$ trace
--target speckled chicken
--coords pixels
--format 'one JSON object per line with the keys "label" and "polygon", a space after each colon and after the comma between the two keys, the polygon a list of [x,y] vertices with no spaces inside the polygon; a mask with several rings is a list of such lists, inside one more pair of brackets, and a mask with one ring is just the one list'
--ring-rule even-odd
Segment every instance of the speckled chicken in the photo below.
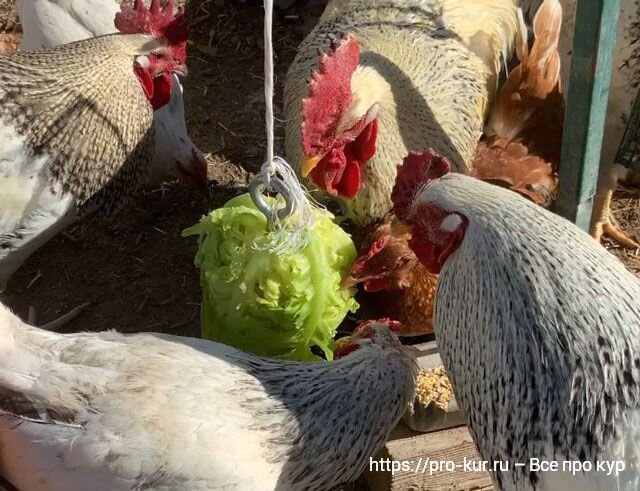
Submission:
{"label": "speckled chicken", "polygon": [[[591,233],[598,241],[604,236],[608,236],[623,246],[636,249],[640,247],[639,243],[625,234],[617,225],[611,213],[611,200],[618,181],[627,175],[626,169],[616,164],[615,159],[620,144],[640,85],[640,49],[638,45],[640,38],[640,4],[635,0],[621,0],[617,38],[613,61],[613,67],[601,157],[600,172],[596,197],[594,204]],[[565,85],[565,96],[568,91],[569,72],[572,58],[577,0],[560,0],[565,18],[559,44],[562,67],[562,79],[568,81]],[[521,0],[522,8],[529,17],[537,10],[542,0]]]}
{"label": "speckled chicken", "polygon": [[61,335],[30,327],[0,306],[0,473],[22,491],[111,491],[139,489],[168,490],[326,490],[358,478],[373,454],[382,446],[412,400],[417,369],[415,361],[387,326],[378,321],[365,324],[336,353],[338,359],[332,362],[303,363],[260,358],[211,341],[157,334],[122,335],[112,332]]}
{"label": "speckled chicken", "polygon": [[[49,48],[89,38],[118,32],[113,22],[123,0],[19,0],[17,6],[23,31],[21,48],[28,51]],[[170,102],[154,111],[154,122],[156,133],[154,153],[151,165],[150,182],[155,183],[179,178],[201,189],[207,187],[207,165],[203,156],[190,139],[185,122],[183,92],[179,77],[174,73],[172,82]],[[150,0],[145,0],[145,4],[149,6]],[[161,4],[166,4],[166,0],[162,0]]]}
{"label": "speckled chicken", "polygon": [[174,73],[183,71],[186,58],[187,29],[181,12],[174,17],[170,3],[164,10],[154,1],[149,11],[138,1],[135,8],[123,6],[116,19],[116,25],[123,34],[108,35],[37,52],[21,52],[0,57],[0,288],[30,254],[61,230],[77,216],[96,210],[107,217],[121,209],[147,179],[154,146],[153,111],[169,102]]}
{"label": "speckled chicken", "polygon": [[[578,227],[510,191],[460,174],[450,173],[447,160],[429,151],[410,155],[399,170],[393,197],[395,214],[412,230],[411,248],[429,271],[439,275],[434,317],[439,352],[451,378],[457,399],[484,461],[509,461],[509,473],[499,469],[492,475],[499,490],[634,490],[640,488],[640,281],[623,264]],[[530,468],[532,458],[559,462],[560,470],[545,472]],[[592,463],[593,471],[572,473],[562,465],[569,460]],[[623,472],[598,472],[597,463],[624,463]]]}
{"label": "speckled chicken", "polygon": [[391,208],[390,195],[398,162],[412,149],[421,148],[425,141],[449,158],[458,172],[469,169],[483,126],[490,99],[494,96],[502,57],[508,50],[514,37],[517,20],[514,2],[510,0],[477,0],[473,2],[458,0],[334,0],[329,2],[317,26],[303,42],[288,72],[285,89],[286,137],[286,154],[290,162],[318,187],[339,200],[347,216],[361,227],[383,217]]}
{"label": "speckled chicken", "polygon": [[[526,28],[520,12],[519,34],[516,45],[520,64],[513,69],[500,89],[492,106],[486,131],[492,135],[482,139],[478,144],[470,173],[477,177],[509,188],[544,206],[550,205],[555,197],[557,186],[557,168],[560,158],[564,105],[560,88],[558,42],[562,15],[558,0],[545,0],[536,17],[535,28],[536,38],[530,51],[527,42]],[[403,330],[398,334],[415,335],[428,333],[433,330],[432,317],[437,278],[420,263],[409,246],[411,233],[408,229],[400,233],[392,231],[392,224],[397,221],[391,212],[380,224],[367,227],[360,249],[360,255],[345,281],[345,285],[362,284],[364,290],[359,297],[361,317],[372,318],[387,315],[402,322]]]}

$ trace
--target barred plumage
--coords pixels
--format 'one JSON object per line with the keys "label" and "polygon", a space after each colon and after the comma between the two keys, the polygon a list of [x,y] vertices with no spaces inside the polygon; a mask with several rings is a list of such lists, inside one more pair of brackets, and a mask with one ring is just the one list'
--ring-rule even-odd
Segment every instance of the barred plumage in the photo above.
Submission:
{"label": "barred plumage", "polygon": [[140,35],[109,35],[89,41],[83,41],[44,51],[17,53],[0,58],[0,120],[2,124],[14,126],[25,139],[30,154],[35,157],[45,155],[50,159],[47,172],[51,186],[72,194],[81,210],[90,205],[105,214],[110,214],[124,206],[148,175],[154,137],[152,109],[132,69],[133,61],[136,56],[150,52],[158,44],[151,37]]}

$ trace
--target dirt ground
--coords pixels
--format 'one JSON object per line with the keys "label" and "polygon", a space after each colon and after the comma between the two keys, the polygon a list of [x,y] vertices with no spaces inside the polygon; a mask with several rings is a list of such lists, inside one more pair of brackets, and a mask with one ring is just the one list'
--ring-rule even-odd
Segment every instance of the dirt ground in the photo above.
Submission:
{"label": "dirt ground", "polygon": [[[265,147],[264,124],[262,9],[259,2],[241,3],[227,0],[226,5],[216,7],[217,1],[197,0],[188,6],[191,29],[189,49],[189,75],[184,81],[187,122],[191,138],[207,156],[211,198],[207,200],[181,184],[170,184],[158,189],[148,189],[131,210],[119,216],[116,222],[109,224],[89,219],[69,229],[42,248],[13,276],[0,299],[25,319],[31,306],[36,310],[36,324],[45,323],[86,302],[92,303],[78,318],[65,326],[63,331],[115,329],[129,332],[150,330],[185,335],[198,335],[200,292],[198,273],[193,263],[196,248],[195,239],[181,239],[181,231],[197,222],[202,215],[219,206],[235,195],[246,191],[248,175],[262,164]],[[297,46],[323,8],[299,1],[305,6],[277,12],[274,19],[278,108],[280,103],[286,69],[292,60]],[[0,0],[0,32],[15,32],[16,24],[9,10],[14,0]],[[277,144],[282,144],[282,128],[278,126]]]}
{"label": "dirt ground", "polygon": [[[189,51],[189,75],[184,81],[188,127],[193,140],[207,156],[212,197],[208,200],[179,184],[170,184],[158,189],[148,189],[137,201],[135,206],[111,224],[89,219],[73,227],[38,251],[14,276],[0,299],[26,319],[31,306],[36,311],[36,324],[45,323],[85,302],[92,303],[78,318],[65,326],[64,331],[115,329],[127,332],[152,330],[184,335],[197,335],[200,294],[198,274],[192,262],[197,247],[193,238],[182,239],[181,231],[199,220],[201,216],[235,195],[245,191],[248,175],[260,165],[264,154],[262,8],[256,1],[246,3],[230,0],[194,0],[188,7],[192,33]],[[286,69],[293,57],[298,44],[313,25],[322,8],[322,1],[304,0],[285,12],[277,11],[274,22],[278,107],[280,102]],[[637,191],[621,190],[615,199],[616,216],[627,230],[639,237]],[[17,32],[17,18],[9,12],[14,0],[0,0],[0,32]],[[619,256],[632,271],[640,273],[640,258],[633,252],[615,249],[613,253]],[[282,143],[282,126],[277,126],[278,144]]]}

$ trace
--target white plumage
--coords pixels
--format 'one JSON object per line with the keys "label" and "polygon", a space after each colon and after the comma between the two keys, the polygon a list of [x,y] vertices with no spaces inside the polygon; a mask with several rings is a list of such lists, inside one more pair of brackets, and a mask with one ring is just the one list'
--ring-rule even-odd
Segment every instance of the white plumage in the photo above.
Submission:
{"label": "white plumage", "polygon": [[[496,485],[503,490],[637,490],[640,486],[640,282],[624,265],[578,227],[510,191],[460,174],[447,173],[443,160],[427,152],[409,157],[400,169],[394,197],[396,215],[412,228],[412,249],[430,271],[440,268],[433,321],[440,353],[450,375],[458,401],[484,461],[510,461],[510,471],[493,473]],[[593,467],[592,472],[540,472],[530,466],[532,459],[559,462],[560,470],[565,461],[589,462]],[[619,475],[596,472],[598,462],[623,462],[625,470]],[[452,215],[459,219],[454,229]]]}
{"label": "white plumage", "polygon": [[51,187],[48,182],[48,176],[46,168],[49,158],[46,154],[34,158],[27,155],[24,142],[10,126],[0,123],[0,180],[0,237],[0,288],[23,263],[35,251],[76,219],[75,202],[70,194],[62,192],[59,186]]}
{"label": "white plumage", "polygon": [[96,491],[141,489],[170,490],[224,489],[228,490],[325,489],[357,478],[373,452],[380,447],[412,399],[416,364],[384,324],[372,324],[368,337],[359,338],[360,349],[337,361],[325,363],[288,362],[258,358],[227,346],[203,340],[156,334],[122,335],[114,332],[61,335],[29,327],[0,305],[0,473],[22,491]]}

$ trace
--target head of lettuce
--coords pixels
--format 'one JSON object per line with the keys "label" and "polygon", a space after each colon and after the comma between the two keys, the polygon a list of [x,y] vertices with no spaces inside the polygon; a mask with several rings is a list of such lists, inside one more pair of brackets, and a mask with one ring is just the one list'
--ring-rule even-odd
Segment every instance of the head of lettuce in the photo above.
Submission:
{"label": "head of lettuce", "polygon": [[327,359],[332,359],[332,342],[338,326],[349,311],[355,312],[358,306],[354,299],[354,290],[341,288],[342,278],[347,275],[356,256],[355,247],[349,235],[333,222],[333,216],[326,211],[316,210],[308,244],[298,252],[288,255],[279,255],[265,251],[265,246],[273,237],[268,228],[266,217],[255,207],[249,195],[245,194],[235,198],[203,218],[200,223],[184,231],[184,236],[199,235],[199,247],[194,263],[200,269],[203,294],[201,316],[201,330],[204,338],[224,343],[260,355],[298,360],[320,360],[311,350],[314,345],[322,349]]}

